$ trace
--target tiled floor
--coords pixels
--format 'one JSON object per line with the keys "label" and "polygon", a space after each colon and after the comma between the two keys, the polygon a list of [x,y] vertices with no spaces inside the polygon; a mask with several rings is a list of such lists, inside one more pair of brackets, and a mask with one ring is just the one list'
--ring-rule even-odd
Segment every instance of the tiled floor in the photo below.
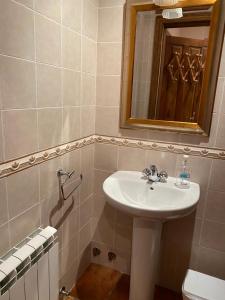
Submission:
{"label": "tiled floor", "polygon": [[[71,294],[81,300],[129,300],[129,286],[130,280],[129,276],[116,271],[109,268],[94,264],[91,264],[83,275],[78,282],[76,287]],[[163,288],[157,287],[155,294],[155,300],[182,300],[182,296],[173,292]]]}

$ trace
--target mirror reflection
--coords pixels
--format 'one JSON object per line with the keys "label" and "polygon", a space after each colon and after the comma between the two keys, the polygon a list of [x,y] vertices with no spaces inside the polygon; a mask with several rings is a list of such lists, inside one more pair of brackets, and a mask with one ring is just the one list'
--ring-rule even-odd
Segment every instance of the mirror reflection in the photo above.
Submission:
{"label": "mirror reflection", "polygon": [[183,17],[183,22],[172,20],[167,21],[156,11],[138,11],[136,18],[136,31],[132,93],[131,114],[131,118],[186,122],[197,123],[200,111],[200,102],[207,57],[207,52],[209,40],[210,22],[210,13],[206,13],[204,20],[199,22],[195,15],[187,14],[187,21]]}

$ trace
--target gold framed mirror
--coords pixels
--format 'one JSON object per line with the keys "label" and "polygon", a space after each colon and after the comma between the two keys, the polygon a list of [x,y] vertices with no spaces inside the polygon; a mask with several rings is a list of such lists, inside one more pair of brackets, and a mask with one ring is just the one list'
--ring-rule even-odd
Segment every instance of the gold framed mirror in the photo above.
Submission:
{"label": "gold framed mirror", "polygon": [[[121,117],[120,124],[121,128],[145,128],[201,134],[208,136],[210,131],[220,60],[223,44],[225,16],[225,0],[186,0],[180,1],[172,7],[158,7],[151,1],[135,0],[127,0],[124,10],[123,62],[121,93]],[[176,19],[166,19],[162,17],[162,10],[170,8],[181,8],[183,12],[183,17]]]}

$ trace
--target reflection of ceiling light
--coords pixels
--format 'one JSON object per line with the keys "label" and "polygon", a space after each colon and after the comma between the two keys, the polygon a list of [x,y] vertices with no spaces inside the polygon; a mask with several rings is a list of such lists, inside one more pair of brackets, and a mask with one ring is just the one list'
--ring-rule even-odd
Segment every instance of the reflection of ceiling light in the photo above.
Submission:
{"label": "reflection of ceiling light", "polygon": [[162,12],[162,14],[163,18],[168,19],[175,19],[183,17],[183,12],[182,8],[178,8],[174,9],[164,9]]}
{"label": "reflection of ceiling light", "polygon": [[180,0],[155,0],[153,1],[156,5],[161,6],[169,6],[177,4],[179,1]]}

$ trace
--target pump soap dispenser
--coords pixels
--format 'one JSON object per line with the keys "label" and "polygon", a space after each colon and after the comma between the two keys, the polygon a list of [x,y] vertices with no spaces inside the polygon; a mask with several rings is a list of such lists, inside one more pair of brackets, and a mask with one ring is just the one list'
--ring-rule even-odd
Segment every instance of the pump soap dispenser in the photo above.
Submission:
{"label": "pump soap dispenser", "polygon": [[181,166],[178,172],[179,172],[177,177],[176,184],[177,187],[183,189],[188,189],[190,186],[190,173],[188,164],[188,160],[189,156],[188,155],[184,155],[183,157],[183,161]]}

